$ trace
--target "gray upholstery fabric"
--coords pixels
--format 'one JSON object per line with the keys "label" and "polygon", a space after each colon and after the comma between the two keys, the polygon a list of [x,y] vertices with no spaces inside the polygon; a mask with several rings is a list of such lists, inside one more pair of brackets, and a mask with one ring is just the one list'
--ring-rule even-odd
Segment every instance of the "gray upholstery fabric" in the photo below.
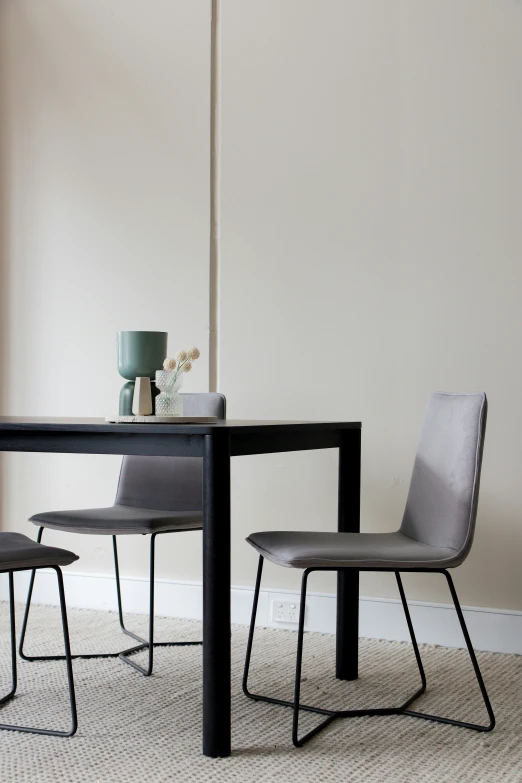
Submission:
{"label": "gray upholstery fabric", "polygon": [[219,419],[226,419],[226,400],[225,396],[219,393],[187,393],[183,395],[183,414],[187,416],[215,416]]}
{"label": "gray upholstery fabric", "polygon": [[202,529],[202,515],[201,510],[194,512],[170,512],[115,504],[114,506],[102,508],[70,510],[40,513],[31,517],[30,521],[39,526],[84,534],[109,535],[142,534],[179,530]]}
{"label": "gray upholstery fabric", "polygon": [[438,568],[453,559],[455,553],[450,549],[431,547],[408,538],[398,531],[391,533],[357,533],[276,531],[255,533],[246,539],[258,552],[271,561],[282,566],[298,568],[320,567],[331,568],[352,566],[361,568],[412,567],[429,567]]}
{"label": "gray upholstery fabric", "polygon": [[0,572],[18,569],[47,567],[54,566],[66,566],[79,559],[77,555],[69,551],[36,543],[24,535],[12,532],[0,532]]}
{"label": "gray upholstery fabric", "polygon": [[190,512],[201,512],[202,504],[202,459],[195,457],[125,457],[122,462],[119,484],[115,503],[119,506],[154,509],[163,511]]}
{"label": "gray upholstery fabric", "polygon": [[407,502],[400,531],[411,538],[433,546],[452,548],[462,563],[471,546],[475,526],[479,489],[481,465],[487,413],[486,394],[453,394],[437,393],[430,396],[413,470]]}
{"label": "gray upholstery fabric", "polygon": [[[113,507],[37,513],[29,520],[39,526],[86,534],[118,535],[202,529],[202,462],[201,458],[125,456],[123,460],[115,503]],[[216,416],[221,419],[225,418],[225,397],[217,393],[184,394],[184,415],[195,415]]]}
{"label": "gray upholstery fabric", "polygon": [[434,393],[429,399],[413,470],[404,517],[399,531],[385,534],[328,533],[324,532],[266,532],[253,534],[246,539],[260,554],[279,565],[302,568],[319,567],[392,568],[443,568],[456,566],[463,562],[470,550],[475,526],[487,409],[486,394],[462,394]]}

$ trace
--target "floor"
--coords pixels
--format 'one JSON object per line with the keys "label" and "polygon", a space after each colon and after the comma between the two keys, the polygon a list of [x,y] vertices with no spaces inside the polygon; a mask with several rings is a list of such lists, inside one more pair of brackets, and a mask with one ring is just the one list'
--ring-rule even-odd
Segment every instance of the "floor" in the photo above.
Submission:
{"label": "floor", "polygon": [[[296,750],[291,743],[291,711],[245,700],[240,688],[247,629],[239,626],[233,631],[233,757],[211,760],[201,756],[201,647],[158,649],[153,677],[146,679],[116,659],[74,661],[80,726],[72,740],[9,732],[0,733],[0,780],[4,783],[171,783],[248,783],[252,781],[282,781],[324,783],[409,783],[479,781],[522,783],[522,657],[484,653],[478,656],[499,724],[493,733],[483,734],[405,717],[374,717],[335,722],[303,749]],[[305,641],[303,700],[323,706],[393,705],[417,688],[418,676],[411,648],[405,643],[371,640],[361,641],[361,679],[355,683],[340,683],[334,679],[334,637],[307,633]],[[468,657],[463,651],[422,645],[429,690],[417,708],[468,720],[486,720]],[[68,719],[63,663],[31,663],[20,661],[18,697],[2,709],[2,722],[29,722],[45,727],[66,728]],[[251,689],[285,698],[291,697],[296,638],[294,632],[258,629],[254,644]],[[118,649],[122,641],[114,613],[81,610],[69,610],[73,652]],[[32,610],[27,652],[60,653],[59,613],[56,608],[36,606]],[[197,622],[161,619],[157,623],[158,639],[198,638],[202,630]],[[7,605],[0,603],[0,688],[6,693],[10,677]],[[146,630],[143,616],[129,617],[129,625],[139,632]],[[318,716],[304,715],[302,729],[312,728]]]}

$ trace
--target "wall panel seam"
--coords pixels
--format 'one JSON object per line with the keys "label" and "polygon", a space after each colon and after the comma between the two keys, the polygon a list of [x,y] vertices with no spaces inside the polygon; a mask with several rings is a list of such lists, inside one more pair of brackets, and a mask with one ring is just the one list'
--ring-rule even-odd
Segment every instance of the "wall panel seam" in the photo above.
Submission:
{"label": "wall panel seam", "polygon": [[210,118],[210,233],[209,256],[209,390],[219,391],[219,344],[220,304],[220,143],[221,73],[221,0],[212,0],[210,75],[211,85]]}

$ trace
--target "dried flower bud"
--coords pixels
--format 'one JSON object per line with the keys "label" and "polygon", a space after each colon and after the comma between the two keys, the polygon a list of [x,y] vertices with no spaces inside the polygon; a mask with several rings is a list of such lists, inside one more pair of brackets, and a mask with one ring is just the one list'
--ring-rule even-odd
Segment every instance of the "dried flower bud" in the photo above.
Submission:
{"label": "dried flower bud", "polygon": [[182,369],[183,372],[189,372],[192,368],[192,364],[190,361],[186,361],[183,366]]}
{"label": "dried flower bud", "polygon": [[187,352],[189,358],[193,361],[197,360],[200,356],[200,352],[198,348],[194,346],[190,348],[189,348]]}
{"label": "dried flower bud", "polygon": [[186,352],[182,350],[181,350],[176,354],[176,358],[178,362],[179,363],[184,362],[188,357]]}
{"label": "dried flower bud", "polygon": [[163,369],[166,371],[172,371],[176,369],[177,364],[176,359],[167,357],[164,361],[163,365]]}

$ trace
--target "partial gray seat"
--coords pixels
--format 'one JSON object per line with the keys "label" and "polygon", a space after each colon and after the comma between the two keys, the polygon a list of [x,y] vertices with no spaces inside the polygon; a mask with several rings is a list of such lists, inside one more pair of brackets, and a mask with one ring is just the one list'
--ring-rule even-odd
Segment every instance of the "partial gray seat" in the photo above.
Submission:
{"label": "partial gray seat", "polygon": [[[386,533],[307,532],[275,531],[254,533],[246,539],[260,555],[243,683],[244,693],[250,698],[291,707],[294,711],[293,742],[298,748],[336,718],[381,714],[403,714],[488,732],[494,728],[495,720],[450,574],[446,569],[459,566],[468,556],[472,544],[476,520],[487,409],[486,395],[482,393],[470,394],[434,393],[429,399],[414,466],[405,510],[399,531]],[[391,571],[395,574],[421,677],[422,687],[400,707],[383,709],[330,711],[299,704],[307,576],[314,570],[340,570],[350,569]],[[424,714],[409,709],[410,704],[425,691],[426,680],[400,576],[401,571],[440,572],[446,577],[489,718],[489,724],[482,725]],[[264,558],[284,567],[304,569],[302,583],[294,702],[287,702],[248,692],[248,677],[258,599]],[[322,723],[302,738],[297,737],[300,708],[328,716]]]}
{"label": "partial gray seat", "polygon": [[[37,541],[41,541],[44,527],[71,533],[112,536],[120,626],[124,633],[132,637],[139,644],[118,653],[103,653],[86,656],[81,655],[73,657],[118,657],[146,676],[151,674],[153,666],[153,648],[159,646],[172,646],[202,643],[198,642],[153,642],[155,539],[158,534],[202,530],[202,459],[194,457],[149,457],[127,456],[123,458],[115,502],[112,507],[44,512],[33,515],[29,520],[40,527]],[[123,616],[117,546],[117,535],[151,535],[150,564],[150,611],[148,640],[126,629]],[[226,404],[225,397],[217,393],[183,394],[185,415],[215,416],[219,419],[225,419]],[[20,643],[20,655],[27,660],[47,660],[49,656],[27,656],[23,650],[34,580],[34,572],[30,584]],[[148,664],[143,668],[127,656],[148,648]]]}
{"label": "partial gray seat", "polygon": [[28,727],[10,724],[0,724],[1,729],[55,736],[69,737],[75,734],[77,727],[77,716],[74,683],[64,590],[61,566],[66,566],[79,559],[77,555],[69,551],[36,543],[24,535],[13,532],[0,532],[0,573],[8,573],[9,586],[10,634],[12,665],[12,685],[8,694],[0,698],[0,706],[12,699],[15,695],[17,687],[17,669],[14,591],[14,572],[30,569],[53,568],[57,573],[65,651],[64,657],[66,661],[72,725],[68,731]]}
{"label": "partial gray seat", "polygon": [[69,565],[78,559],[78,555],[66,550],[40,544],[19,533],[13,532],[1,532],[0,537],[0,572],[6,572],[37,568],[44,568],[57,566],[61,567]]}
{"label": "partial gray seat", "polygon": [[[38,513],[32,516],[29,521],[46,528],[61,530],[65,532],[101,535],[115,535],[148,534],[164,532],[173,532],[177,530],[194,530],[202,528],[202,516],[201,511],[183,512],[167,511],[129,506],[125,506],[116,502],[113,506],[105,508],[84,509]],[[162,459],[176,459],[167,457]]]}
{"label": "partial gray seat", "polygon": [[275,531],[256,533],[248,537],[247,541],[264,557],[280,566],[305,569],[328,568],[356,568],[395,569],[406,570],[412,568],[444,568],[453,566],[456,553],[453,549],[431,546],[409,538],[399,531],[391,533],[355,533]]}

